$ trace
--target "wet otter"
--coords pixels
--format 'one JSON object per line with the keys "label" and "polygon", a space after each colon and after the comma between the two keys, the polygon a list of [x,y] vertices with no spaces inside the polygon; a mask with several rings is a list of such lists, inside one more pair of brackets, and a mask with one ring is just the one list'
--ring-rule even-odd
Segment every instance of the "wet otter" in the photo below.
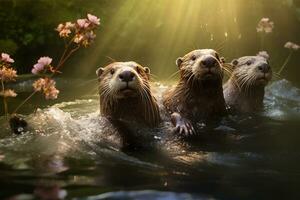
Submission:
{"label": "wet otter", "polygon": [[190,52],[184,56],[177,59],[176,63],[180,71],[180,78],[179,82],[175,87],[168,91],[166,93],[164,97],[164,104],[169,114],[171,114],[171,120],[176,130],[179,134],[187,136],[195,133],[194,124],[202,120],[207,120],[219,117],[226,113],[225,101],[224,99],[222,86],[223,72],[222,66],[224,62],[224,59],[219,57],[218,53],[214,50],[210,49],[201,49],[199,50],[195,50]]}
{"label": "wet otter", "polygon": [[123,137],[123,140],[126,145],[130,145],[134,143],[139,136],[131,130],[135,123],[140,127],[156,127],[160,122],[160,115],[158,105],[155,98],[152,94],[149,81],[150,77],[150,72],[149,68],[141,66],[135,62],[115,62],[103,68],[99,68],[96,72],[99,82],[100,108],[101,115],[110,120],[119,130]]}
{"label": "wet otter", "polygon": [[268,55],[264,54],[259,54],[256,56],[247,56],[232,60],[233,71],[230,78],[224,85],[224,95],[227,105],[234,111],[245,113],[262,110],[263,106],[263,102],[264,94],[265,87],[272,78],[272,71],[268,61]]}

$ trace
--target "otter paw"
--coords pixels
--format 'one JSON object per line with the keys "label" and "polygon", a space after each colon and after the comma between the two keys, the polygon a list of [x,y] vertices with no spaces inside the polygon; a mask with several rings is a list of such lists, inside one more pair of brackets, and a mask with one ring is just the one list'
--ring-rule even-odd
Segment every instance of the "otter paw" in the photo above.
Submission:
{"label": "otter paw", "polygon": [[195,134],[195,131],[192,124],[187,120],[182,120],[176,124],[175,128],[175,132],[179,133],[181,135],[186,136],[190,136]]}

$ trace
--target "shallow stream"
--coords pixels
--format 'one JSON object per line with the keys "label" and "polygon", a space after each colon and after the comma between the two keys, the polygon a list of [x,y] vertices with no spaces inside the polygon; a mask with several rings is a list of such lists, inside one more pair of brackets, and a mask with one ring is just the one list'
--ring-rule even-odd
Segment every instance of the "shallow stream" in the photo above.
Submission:
{"label": "shallow stream", "polygon": [[[162,139],[169,134],[166,123],[156,131],[157,151],[139,151],[123,152],[115,146],[110,144],[107,139],[114,140],[114,138],[104,138],[104,132],[113,128],[104,126],[106,120],[99,117],[99,103],[97,94],[86,94],[80,98],[56,103],[51,106],[40,109],[33,113],[24,115],[30,126],[29,131],[22,135],[12,135],[4,118],[0,118],[0,199],[142,199],[275,199],[296,199],[300,197],[299,191],[300,179],[300,90],[284,79],[272,83],[266,90],[265,111],[261,114],[254,116],[229,116],[214,127],[206,127],[202,125],[203,129],[201,137],[192,144]],[[156,90],[159,94],[166,88],[162,84],[156,84]],[[143,130],[143,134],[147,134],[147,130]]]}

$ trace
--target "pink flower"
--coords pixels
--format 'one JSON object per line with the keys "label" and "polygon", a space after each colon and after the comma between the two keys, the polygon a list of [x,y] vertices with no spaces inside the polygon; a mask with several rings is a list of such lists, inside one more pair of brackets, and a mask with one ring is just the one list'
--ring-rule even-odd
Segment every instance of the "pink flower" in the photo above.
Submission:
{"label": "pink flower", "polygon": [[65,24],[65,28],[69,29],[73,29],[75,26],[75,24],[70,22],[66,22]]}
{"label": "pink flower", "polygon": [[53,87],[49,87],[47,91],[45,91],[45,97],[47,100],[52,99],[50,100],[57,99],[59,93],[59,89],[58,91],[53,85]]}
{"label": "pink flower", "polygon": [[65,26],[63,25],[65,24],[59,24],[55,30],[57,30],[59,32],[63,30]]}
{"label": "pink flower", "polygon": [[50,65],[52,61],[52,58],[48,57],[41,57],[38,61],[38,63],[43,65],[46,66]]}
{"label": "pink flower", "polygon": [[56,29],[59,33],[60,37],[66,38],[70,36],[69,35],[73,32],[71,31],[75,26],[76,25],[70,22],[66,22],[65,24],[59,24],[57,28]]}
{"label": "pink flower", "polygon": [[11,81],[15,81],[16,76],[17,78],[17,74],[16,70],[3,66],[5,67],[0,68],[0,80],[2,80],[6,82]]}
{"label": "pink flower", "polygon": [[100,25],[100,19],[96,16],[89,14],[87,14],[88,21],[95,25]]}
{"label": "pink flower", "polygon": [[0,96],[7,97],[16,97],[17,95],[14,90],[8,89],[0,92]]}
{"label": "pink flower", "polygon": [[78,19],[77,22],[78,27],[82,29],[86,29],[90,24],[90,22],[86,19]]}
{"label": "pink flower", "polygon": [[288,42],[283,46],[286,48],[297,51],[300,47],[299,45],[292,42]]}
{"label": "pink flower", "polygon": [[270,21],[270,19],[268,18],[262,18],[259,22],[256,29],[257,29],[257,32],[260,32],[271,33],[274,27],[274,22]]}
{"label": "pink flower", "polygon": [[82,42],[84,38],[85,37],[81,34],[76,34],[74,38],[74,42],[78,44]]}
{"label": "pink flower", "polygon": [[59,92],[60,91],[55,88],[56,82],[53,80],[49,78],[41,78],[39,79],[33,83],[34,90],[40,92],[44,93],[46,99],[56,99],[58,96]]}
{"label": "pink flower", "polygon": [[11,57],[10,59],[10,55],[6,53],[1,53],[1,59],[0,60],[7,63],[14,63],[14,61]]}
{"label": "pink flower", "polygon": [[50,66],[51,62],[52,62],[52,58],[48,57],[41,57],[38,61],[38,63],[33,66],[32,72],[33,74],[37,74],[44,70],[46,67]]}

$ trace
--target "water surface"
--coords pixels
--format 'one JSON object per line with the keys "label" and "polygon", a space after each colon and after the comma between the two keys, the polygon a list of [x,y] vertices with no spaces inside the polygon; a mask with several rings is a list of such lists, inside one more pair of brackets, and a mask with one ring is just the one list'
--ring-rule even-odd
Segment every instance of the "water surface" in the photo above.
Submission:
{"label": "water surface", "polygon": [[[202,136],[192,146],[180,141],[165,140],[163,136],[168,133],[167,124],[155,132],[158,150],[150,151],[122,152],[118,147],[106,141],[115,139],[106,137],[105,132],[114,128],[105,126],[105,119],[100,119],[98,109],[99,105],[98,97],[95,93],[91,94],[86,93],[80,98],[75,99],[67,95],[66,100],[55,104],[24,115],[30,124],[30,128],[28,132],[20,136],[12,135],[9,130],[4,118],[1,118],[0,153],[0,191],[1,199],[52,199],[59,198],[92,199],[240,199],[295,199],[300,197],[298,189],[300,182],[299,144],[300,116],[300,90],[286,80],[280,80],[274,82],[267,88],[264,113],[254,116],[230,116],[214,126],[208,127],[203,126]],[[165,86],[156,83],[155,90],[159,94],[164,90]],[[148,130],[143,130],[146,135]]]}

